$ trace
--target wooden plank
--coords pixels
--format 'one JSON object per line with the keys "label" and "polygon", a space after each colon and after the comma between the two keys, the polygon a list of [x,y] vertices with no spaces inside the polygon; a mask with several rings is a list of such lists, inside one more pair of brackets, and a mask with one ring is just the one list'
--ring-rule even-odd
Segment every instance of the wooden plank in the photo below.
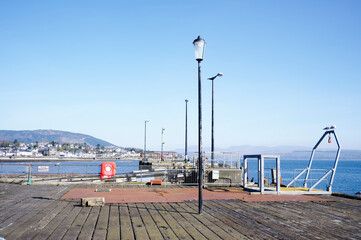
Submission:
{"label": "wooden plank", "polygon": [[357,208],[358,211],[361,211],[360,206],[361,206],[361,202],[360,199],[356,200],[357,199],[351,199],[342,197],[334,196],[329,196],[328,198],[335,201],[335,202],[329,204],[336,205],[339,207],[347,209],[352,208],[352,207]]}
{"label": "wooden plank", "polygon": [[[254,221],[261,230],[278,239],[289,239],[294,237],[294,233],[286,229],[287,225],[283,226],[275,219],[271,218],[266,215],[254,210],[251,206],[251,204],[243,203],[244,207],[242,208],[239,207],[240,201],[236,200],[237,201],[221,201],[221,205],[231,210],[235,208],[234,213],[237,215],[241,215]],[[258,203],[254,204],[252,205],[257,205]],[[277,228],[277,230],[274,229]]]}
{"label": "wooden plank", "polygon": [[[52,188],[55,190],[54,194],[51,195],[51,198],[56,199],[60,199],[64,194],[70,190],[70,187],[68,186],[57,186],[57,188]],[[49,196],[47,193],[46,196]]]}
{"label": "wooden plank", "polygon": [[152,217],[157,227],[161,233],[163,237],[163,239],[177,239],[178,237],[173,231],[169,223],[165,221],[165,220],[155,207],[152,204],[148,203],[149,204],[144,204],[151,217]]}
{"label": "wooden plank", "polygon": [[[26,213],[26,209],[30,207],[31,205],[31,203],[30,202],[26,202],[28,203],[20,204],[21,203],[13,205],[6,211],[2,212],[2,216],[0,218],[0,232],[5,229],[8,225],[16,219],[22,216]],[[35,202],[36,201],[32,202],[35,203]]]}
{"label": "wooden plank", "polygon": [[60,201],[56,201],[54,205],[55,206],[56,206],[52,211],[48,212],[42,212],[43,218],[41,219],[37,222],[36,219],[31,219],[32,225],[26,229],[28,230],[18,239],[25,239],[23,240],[31,239],[43,229],[49,222],[53,220],[53,218],[59,214],[69,203],[68,202]]}
{"label": "wooden plank", "polygon": [[115,204],[110,206],[109,220],[109,224],[108,230],[107,239],[112,240],[119,240],[120,238],[120,223],[119,208],[117,204]]}
{"label": "wooden plank", "polygon": [[92,239],[92,238],[96,223],[97,222],[100,210],[100,207],[92,207],[87,218],[84,223],[79,234],[79,235],[78,239],[83,240],[87,240]]}
{"label": "wooden plank", "polygon": [[[263,204],[257,205],[257,211],[262,212],[276,219],[280,222],[280,225],[286,225],[288,230],[300,236],[309,237],[307,238],[315,237],[320,230],[320,229],[317,230],[319,221],[317,220],[318,216],[314,216],[310,218],[306,217],[303,211],[304,207],[300,208],[295,211],[289,206],[294,204],[290,203],[284,203],[283,205],[277,203],[273,204],[269,204],[265,205]],[[322,235],[327,236],[330,234],[326,232]],[[316,224],[309,224],[315,220]]]}
{"label": "wooden plank", "polygon": [[151,211],[151,210],[155,210],[159,213],[170,228],[171,228],[178,239],[191,239],[191,237],[182,227],[177,220],[173,218],[171,214],[167,211],[159,204],[146,203],[145,205],[149,212],[153,215]]}
{"label": "wooden plank", "polygon": [[72,210],[61,223],[52,233],[49,237],[48,239],[51,240],[61,240],[72,224],[74,220],[80,212],[82,209],[82,207],[80,206],[74,206],[74,208]]}
{"label": "wooden plank", "polygon": [[[137,206],[138,210],[148,234],[149,238],[152,239],[168,239],[170,238],[166,237],[167,235],[162,236],[160,230],[162,227],[166,228],[169,226],[161,226],[156,224],[158,219],[159,222],[159,215],[157,211],[149,212],[147,208],[146,208],[144,204],[139,204],[138,202]],[[176,237],[173,233],[174,238],[173,239],[177,238]]]}
{"label": "wooden plank", "polygon": [[[291,212],[289,208],[283,206],[276,202],[271,203],[259,203],[255,204],[245,203],[245,208],[252,208],[252,211],[256,211],[264,214],[268,217],[275,220],[278,223],[276,227],[281,227],[288,230],[286,231],[293,234],[293,239],[296,236],[300,236],[297,238],[312,238],[313,234],[308,231],[308,226],[303,225],[301,221],[302,219],[302,214]],[[285,214],[288,214],[291,213],[292,218],[287,218]]]}
{"label": "wooden plank", "polygon": [[205,202],[204,206],[208,213],[219,219],[229,225],[233,228],[240,232],[248,237],[262,239],[273,239],[273,237],[267,233],[259,229],[258,223],[253,221],[253,220],[248,218],[241,215],[237,215],[231,210],[219,205],[220,201],[219,200],[215,202],[211,201]]}
{"label": "wooden plank", "polygon": [[149,237],[145,227],[141,218],[138,211],[136,204],[132,203],[129,203],[128,205],[130,217],[131,219],[134,232],[136,240],[137,239],[149,239]]}
{"label": "wooden plank", "polygon": [[[140,221],[149,239],[159,238],[159,231],[162,239],[170,238],[189,239],[206,239],[196,228],[198,227],[206,227],[219,238],[226,238],[230,234],[229,239],[236,238],[241,239],[244,234],[246,238],[263,239],[281,238],[294,239],[312,239],[316,238],[343,239],[361,239],[361,233],[358,226],[361,221],[361,201],[348,199],[344,199],[337,197],[335,202],[289,202],[247,203],[236,200],[224,200],[204,201],[204,211],[201,215],[197,214],[198,206],[196,202],[189,202],[177,204],[173,203],[163,203],[129,204],[130,208],[135,206],[135,210],[138,214],[131,217],[127,204],[115,204],[109,206],[108,215],[104,218],[102,232],[99,239],[116,239],[118,234],[118,239],[135,239],[133,227],[137,228],[135,224]],[[95,238],[93,231],[97,226],[95,218],[101,215],[99,211],[97,216],[93,214],[94,208],[90,208],[89,216],[81,223],[79,213],[84,210],[77,206],[78,201],[72,201],[56,200],[55,197],[63,194],[62,189],[52,186],[35,186],[13,187],[7,196],[18,200],[5,199],[0,216],[3,220],[0,224],[0,236],[10,239],[62,239],[66,234],[75,233],[81,228],[79,235],[73,234],[74,238],[85,239]],[[150,229],[158,229],[158,234],[150,233]],[[4,199],[0,194],[0,201]],[[137,188],[141,186],[133,186]],[[193,218],[192,222],[189,218]]]}
{"label": "wooden plank", "polygon": [[[19,215],[21,216],[15,220],[12,224],[7,227],[2,231],[0,231],[0,234],[6,238],[11,239],[15,239],[19,237],[35,222],[40,220],[43,216],[42,210],[43,211],[45,212],[50,211],[54,208],[53,204],[54,200],[45,200],[43,201],[42,201],[44,208],[42,208],[40,212],[38,211],[36,207],[32,209],[27,211],[22,217],[20,212]],[[41,205],[41,202],[39,201],[38,205]]]}
{"label": "wooden plank", "polygon": [[83,207],[66,233],[63,238],[63,240],[68,240],[77,239],[80,232],[90,212],[91,208],[89,207]]}
{"label": "wooden plank", "polygon": [[[355,234],[358,235],[359,231],[359,227],[347,223],[346,214],[343,218],[337,215],[334,215],[334,211],[330,208],[319,209],[320,206],[311,202],[303,203],[297,203],[295,202],[291,204],[288,204],[289,208],[304,209],[308,209],[302,214],[303,218],[299,223],[306,225],[309,230],[312,230],[312,234],[317,236],[325,236],[331,238],[342,238],[348,235],[351,239]],[[311,221],[315,224],[310,224]],[[345,224],[339,224],[343,222]],[[338,231],[334,231],[335,228]]]}
{"label": "wooden plank", "polygon": [[181,213],[182,217],[183,215],[187,221],[188,221],[198,229],[198,231],[208,239],[219,239],[220,237],[212,231],[212,230],[202,223],[202,221],[200,221],[197,219],[203,215],[199,216],[198,212],[197,212],[193,210],[186,210],[182,207],[183,203],[178,203],[176,204],[172,204],[172,207],[176,209],[177,211]]}
{"label": "wooden plank", "polygon": [[[294,203],[290,205],[290,208],[304,208],[306,207],[308,211],[303,214],[304,222],[309,225],[310,222],[314,222],[314,224],[310,224],[313,226],[308,226],[309,229],[314,229],[316,236],[329,236],[329,238],[343,238],[347,236],[350,239],[355,237],[360,233],[358,225],[349,224],[356,221],[351,220],[348,214],[340,215],[338,210],[333,210],[333,207],[321,206],[316,203],[308,203],[303,206],[302,207],[302,203]],[[334,230],[337,229],[337,231]]]}
{"label": "wooden plank", "polygon": [[[203,215],[202,213],[204,219],[208,222],[204,224],[208,225],[206,226],[211,226],[216,225],[213,227],[211,227],[212,230],[218,232],[225,232],[230,235],[231,235],[230,240],[231,238],[236,239],[243,239],[246,237],[228,224],[225,224],[227,223],[221,221],[217,218],[205,211],[204,211]],[[185,203],[188,207],[194,211],[198,211],[198,205],[193,202],[185,202]],[[227,235],[226,235],[222,238],[227,237]],[[221,229],[221,231],[220,231],[217,229]]]}
{"label": "wooden plank", "polygon": [[64,220],[68,215],[74,209],[74,205],[75,205],[79,204],[74,202],[75,201],[69,202],[71,201],[66,201],[67,205],[58,215],[54,217],[50,223],[48,224],[35,236],[36,240],[43,240],[48,238],[52,233]]}
{"label": "wooden plank", "polygon": [[252,214],[255,218],[262,219],[262,224],[277,232],[281,235],[285,235],[289,237],[288,238],[309,239],[314,237],[313,233],[309,230],[308,226],[304,226],[302,223],[302,218],[299,218],[300,215],[292,213],[292,218],[285,218],[284,212],[288,213],[288,209],[283,208],[279,206],[277,209],[270,208],[270,205],[274,205],[279,203],[259,203],[255,204],[249,203],[245,203],[245,209],[251,208],[251,212],[248,214]]}
{"label": "wooden plank", "polygon": [[10,200],[2,199],[0,198],[1,205],[0,212],[0,225],[1,223],[1,222],[7,219],[8,215],[9,214],[13,215],[15,214],[13,210],[14,209],[23,205],[24,205],[24,202],[28,202],[26,200],[22,199],[8,199]]}
{"label": "wooden plank", "polygon": [[102,207],[101,208],[98,219],[95,229],[93,237],[93,239],[100,239],[98,240],[106,239],[107,231],[109,216],[109,205],[106,205]]}
{"label": "wooden plank", "polygon": [[[319,237],[324,236],[330,238],[338,238],[336,233],[332,233],[332,229],[328,230],[323,229],[317,223],[321,223],[322,219],[315,220],[320,216],[312,214],[310,218],[304,218],[304,214],[302,212],[290,213],[289,208],[285,209],[279,206],[278,209],[272,209],[272,205],[278,205],[278,203],[245,203],[245,208],[254,218],[265,219],[266,221],[261,220],[262,224],[266,226],[281,234],[286,235],[290,238],[311,238],[317,236],[317,232],[319,232]],[[301,211],[305,209],[305,207],[303,204],[309,204],[313,205],[313,203],[302,203],[302,208],[300,208]],[[299,204],[295,202],[287,203],[287,205],[292,204]],[[308,224],[314,220],[315,224]],[[242,210],[238,208],[237,212],[241,212]],[[327,223],[328,226],[333,224]]]}
{"label": "wooden plank", "polygon": [[30,198],[26,201],[20,201],[6,212],[0,219],[1,219],[0,227],[0,231],[6,227],[9,223],[16,222],[16,220],[23,217],[28,213],[32,211],[38,207],[36,206],[42,206],[45,204],[35,199]]}
{"label": "wooden plank", "polygon": [[[312,202],[313,209],[317,209],[317,211],[322,213],[324,215],[329,215],[330,217],[334,217],[338,220],[349,221],[359,221],[361,218],[361,205],[361,201],[358,200],[360,203],[359,205],[354,205],[356,204],[349,205],[347,201],[341,203],[339,202]],[[294,203],[294,206],[298,206],[303,203]]]}
{"label": "wooden plank", "polygon": [[[226,232],[221,228],[217,226],[217,225],[210,221],[204,216],[208,214],[205,212],[201,213],[203,214],[195,214],[193,215],[198,221],[209,229],[219,237],[219,238],[224,239],[235,239],[233,236]],[[194,209],[190,208],[186,203],[179,203],[180,207],[181,207],[186,211],[190,212],[194,212]]]}
{"label": "wooden plank", "polygon": [[121,239],[129,240],[133,240],[134,238],[134,233],[130,216],[129,210],[127,204],[119,204],[120,218],[120,227],[121,235],[120,233]]}
{"label": "wooden plank", "polygon": [[7,198],[11,197],[15,200],[6,202],[13,203],[12,205],[8,205],[6,209],[0,211],[0,230],[1,228],[1,224],[5,221],[15,221],[17,222],[16,218],[22,218],[27,212],[36,210],[38,202],[43,208],[47,201],[54,200],[67,188],[60,188],[62,189],[51,187],[45,187],[46,191],[43,191],[44,187],[40,186],[31,186],[11,185],[11,188],[5,188],[4,190],[6,195],[3,197]]}
{"label": "wooden plank", "polygon": [[177,220],[178,224],[183,227],[183,228],[192,238],[197,239],[206,239],[206,237],[201,234],[198,230],[197,226],[195,226],[190,222],[176,209],[172,207],[173,203],[172,205],[168,203],[164,203],[158,204],[160,203],[155,203],[156,208],[159,209],[161,205],[168,213],[170,213],[173,218]]}

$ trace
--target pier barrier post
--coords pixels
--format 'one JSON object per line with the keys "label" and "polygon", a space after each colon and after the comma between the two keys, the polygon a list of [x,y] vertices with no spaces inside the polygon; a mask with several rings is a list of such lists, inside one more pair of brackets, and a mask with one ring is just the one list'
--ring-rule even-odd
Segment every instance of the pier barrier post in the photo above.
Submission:
{"label": "pier barrier post", "polygon": [[31,171],[32,165],[31,164],[27,166],[28,168],[28,180],[27,185],[31,185]]}

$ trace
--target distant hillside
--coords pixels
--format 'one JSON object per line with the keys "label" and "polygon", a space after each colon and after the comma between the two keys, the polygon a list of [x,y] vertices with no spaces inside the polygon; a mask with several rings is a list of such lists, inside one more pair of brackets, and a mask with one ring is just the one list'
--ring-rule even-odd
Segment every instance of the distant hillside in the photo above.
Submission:
{"label": "distant hillside", "polygon": [[93,146],[97,146],[97,144],[104,147],[109,146],[116,146],[108,142],[88,135],[78,133],[74,133],[65,131],[53,130],[22,130],[18,131],[12,130],[0,130],[0,141],[9,141],[13,142],[15,139],[19,142],[31,143],[35,143],[36,141],[41,142],[49,142],[54,141],[60,143],[79,143],[81,144],[86,143]]}
{"label": "distant hillside", "polygon": [[[281,159],[290,160],[309,160],[312,149],[308,149],[307,147],[297,146],[277,146],[273,147],[259,146],[253,146],[243,145],[241,146],[234,146],[226,148],[216,148],[216,152],[239,152],[243,155],[248,154],[273,154],[280,155]],[[345,160],[361,160],[361,150],[341,149],[340,159]],[[332,150],[328,149],[317,149],[315,153],[315,159],[325,160],[329,159],[332,160],[335,158],[337,149]],[[198,151],[198,146],[188,146],[188,156],[193,156],[194,153]],[[184,149],[176,149],[175,151],[182,154],[184,153]],[[203,151],[210,152],[210,148],[204,146]]]}
{"label": "distant hillside", "polygon": [[[306,160],[310,159],[311,151],[293,151],[295,152],[280,154],[284,158],[282,159],[293,160]],[[341,160],[361,160],[361,150],[341,150],[340,157]],[[316,150],[314,157],[314,159],[325,160],[331,160],[335,159],[337,151],[336,150],[332,151],[328,150],[327,151],[323,150]]]}

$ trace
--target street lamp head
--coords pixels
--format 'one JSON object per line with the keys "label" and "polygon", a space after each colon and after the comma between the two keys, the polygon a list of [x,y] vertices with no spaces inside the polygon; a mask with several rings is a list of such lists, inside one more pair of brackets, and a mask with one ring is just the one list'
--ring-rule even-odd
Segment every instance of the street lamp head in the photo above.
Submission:
{"label": "street lamp head", "polygon": [[193,41],[195,52],[195,57],[197,61],[202,61],[203,59],[204,51],[206,42],[201,38],[200,37],[199,35],[198,38]]}
{"label": "street lamp head", "polygon": [[190,101],[187,99],[185,99],[185,102],[188,103]]}
{"label": "street lamp head", "polygon": [[213,80],[219,76],[221,76],[219,77],[223,76],[223,73],[219,73],[213,77],[207,79],[209,80]]}

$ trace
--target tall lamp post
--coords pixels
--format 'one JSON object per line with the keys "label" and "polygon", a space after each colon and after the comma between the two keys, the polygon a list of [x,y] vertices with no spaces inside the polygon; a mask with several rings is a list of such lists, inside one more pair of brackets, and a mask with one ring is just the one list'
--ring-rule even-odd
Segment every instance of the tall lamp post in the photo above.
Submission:
{"label": "tall lamp post", "polygon": [[163,158],[163,146],[165,143],[163,139],[165,138],[163,138],[164,134],[165,128],[162,128],[162,133],[161,148],[161,161],[165,160]]}
{"label": "tall lamp post", "polygon": [[185,113],[185,161],[186,163],[188,159],[187,152],[187,105],[188,101],[189,100],[185,99],[185,106],[186,104]]}
{"label": "tall lamp post", "polygon": [[149,120],[145,120],[145,124],[144,137],[144,155],[143,162],[145,163],[147,161],[146,156],[146,125],[148,121],[149,123]]}
{"label": "tall lamp post", "polygon": [[219,76],[223,76],[223,74],[221,73],[219,73],[215,76],[207,79],[212,81],[212,116],[211,133],[211,166],[213,169],[214,165],[214,79],[218,77]]}
{"label": "tall lamp post", "polygon": [[202,191],[203,185],[203,175],[204,175],[203,171],[202,150],[202,128],[201,95],[201,62],[203,59],[205,44],[206,44],[204,40],[198,36],[198,38],[193,41],[194,48],[195,52],[195,57],[198,63],[198,176],[199,194],[198,198],[199,202],[199,213],[203,212],[202,211],[203,205],[203,195]]}

